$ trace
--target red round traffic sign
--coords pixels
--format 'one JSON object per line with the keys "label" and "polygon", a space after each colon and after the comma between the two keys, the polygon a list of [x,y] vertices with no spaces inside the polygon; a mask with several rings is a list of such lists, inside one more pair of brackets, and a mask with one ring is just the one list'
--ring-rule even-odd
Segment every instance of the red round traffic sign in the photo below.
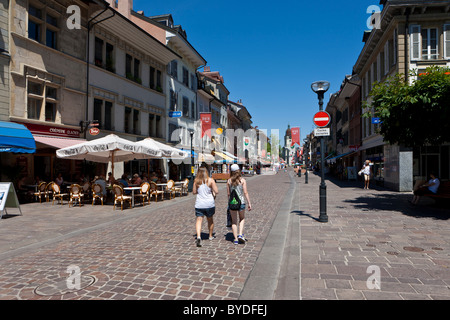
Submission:
{"label": "red round traffic sign", "polygon": [[314,116],[313,120],[315,124],[319,127],[327,127],[331,120],[331,117],[327,112],[323,111],[318,111]]}

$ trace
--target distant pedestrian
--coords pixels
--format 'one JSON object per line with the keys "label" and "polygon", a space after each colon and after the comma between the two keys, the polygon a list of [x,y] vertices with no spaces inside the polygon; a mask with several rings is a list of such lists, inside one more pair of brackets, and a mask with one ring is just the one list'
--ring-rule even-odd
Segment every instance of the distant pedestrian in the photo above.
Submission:
{"label": "distant pedestrian", "polygon": [[364,177],[364,189],[369,189],[370,182],[371,170],[370,160],[366,160],[364,166],[363,164],[363,168],[361,169],[363,177]]}
{"label": "distant pedestrian", "polygon": [[[237,210],[230,210],[231,217],[232,221],[232,230],[234,237],[234,244],[245,243],[247,240],[244,235],[245,215],[245,210],[248,204],[248,209],[250,212],[252,208],[247,188],[246,180],[241,177],[241,173],[238,164],[233,164],[230,169],[231,169],[231,176],[227,183],[228,199],[230,199],[231,194],[235,191],[239,197],[240,203],[240,208]],[[239,215],[239,234],[237,223],[238,217]]]}
{"label": "distant pedestrian", "polygon": [[193,185],[193,194],[196,194],[195,212],[196,216],[196,235],[197,233],[196,243],[197,247],[202,247],[201,230],[204,216],[206,217],[208,222],[209,240],[214,240],[214,235],[213,233],[214,229],[214,225],[213,216],[215,213],[215,197],[218,193],[218,189],[214,179],[210,178],[207,169],[204,167],[199,168],[199,169]]}
{"label": "distant pedestrian", "polygon": [[425,196],[428,194],[436,194],[440,185],[440,181],[432,171],[430,174],[430,180],[426,183],[422,185],[416,190],[414,191],[414,195],[412,200],[411,203],[415,205],[416,204],[417,204],[421,196]]}

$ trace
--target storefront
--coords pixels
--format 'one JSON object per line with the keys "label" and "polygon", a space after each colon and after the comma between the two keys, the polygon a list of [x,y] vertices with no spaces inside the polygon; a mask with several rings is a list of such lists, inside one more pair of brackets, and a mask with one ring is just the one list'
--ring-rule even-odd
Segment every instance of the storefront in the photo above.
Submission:
{"label": "storefront", "polygon": [[19,162],[23,172],[29,177],[28,182],[32,183],[38,176],[41,181],[53,181],[60,172],[65,181],[78,181],[82,175],[94,174],[97,167],[95,164],[89,163],[82,161],[60,159],[56,157],[56,150],[62,148],[71,146],[86,141],[80,138],[80,128],[64,126],[50,126],[32,123],[22,123],[32,134],[36,143],[36,152],[31,155],[21,155],[14,162]]}

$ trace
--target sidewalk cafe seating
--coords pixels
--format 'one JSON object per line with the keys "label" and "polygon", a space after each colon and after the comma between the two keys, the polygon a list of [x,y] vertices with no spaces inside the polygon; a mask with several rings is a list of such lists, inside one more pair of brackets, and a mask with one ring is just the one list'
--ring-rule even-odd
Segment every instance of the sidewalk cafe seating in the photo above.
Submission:
{"label": "sidewalk cafe seating", "polygon": [[93,206],[96,199],[100,199],[101,201],[102,206],[103,206],[104,198],[103,189],[101,185],[99,184],[94,183],[92,187],[92,204]]}
{"label": "sidewalk cafe seating", "polygon": [[182,185],[178,187],[174,187],[173,190],[174,188],[175,193],[180,193],[180,195],[187,194],[188,187],[189,181],[189,179],[185,179],[185,180]]}
{"label": "sidewalk cafe seating", "polygon": [[34,193],[34,197],[35,196],[39,198],[39,202],[41,203],[41,201],[42,197],[46,198],[46,191],[47,183],[45,182],[41,182],[38,186],[37,192]]}
{"label": "sidewalk cafe seating", "polygon": [[53,192],[53,197],[52,206],[54,203],[55,199],[59,198],[60,200],[61,205],[63,205],[63,197],[70,195],[67,193],[61,193],[61,189],[59,185],[55,183],[52,183],[51,187]]}
{"label": "sidewalk cafe seating", "polygon": [[142,197],[142,204],[144,207],[144,200],[147,199],[149,205],[150,203],[150,193],[149,195],[150,189],[150,184],[147,182],[143,182],[140,187],[141,187],[140,193],[135,196],[140,197]]}
{"label": "sidewalk cafe seating", "polygon": [[162,197],[163,199],[164,191],[160,190],[159,191],[155,182],[150,182],[150,191],[149,200],[154,194],[156,203],[158,199],[158,195],[162,194]]}
{"label": "sidewalk cafe seating", "polygon": [[74,200],[78,200],[78,203],[81,208],[81,202],[84,195],[83,190],[81,186],[77,184],[72,184],[69,189],[70,190],[69,203],[69,207],[73,202]]}
{"label": "sidewalk cafe seating", "polygon": [[176,192],[174,188],[174,182],[173,180],[169,180],[167,183],[165,190],[166,191],[164,192],[169,194],[169,199],[172,199],[172,194],[175,199],[175,192]]}
{"label": "sidewalk cafe seating", "polygon": [[50,200],[50,195],[53,194],[52,184],[53,186],[54,182],[53,182],[54,181],[50,182],[46,185],[45,193],[46,201],[49,202]]}
{"label": "sidewalk cafe seating", "polygon": [[91,184],[89,182],[85,182],[82,187],[82,191],[86,200],[87,199],[89,198],[91,194],[90,195],[91,189]]}
{"label": "sidewalk cafe seating", "polygon": [[123,203],[124,201],[128,201],[131,208],[132,204],[132,197],[130,196],[124,195],[124,193],[123,188],[119,185],[115,185],[117,184],[113,185],[114,200],[114,204],[113,208],[115,211],[115,207],[117,203],[117,202],[121,202],[121,210],[123,210]]}

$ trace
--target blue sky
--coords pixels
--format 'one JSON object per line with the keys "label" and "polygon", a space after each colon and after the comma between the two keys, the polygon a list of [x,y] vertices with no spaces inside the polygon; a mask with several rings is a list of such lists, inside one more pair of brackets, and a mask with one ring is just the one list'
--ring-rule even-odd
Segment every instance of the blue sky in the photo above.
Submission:
{"label": "blue sky", "polygon": [[312,118],[319,108],[317,96],[310,88],[311,83],[318,80],[328,80],[332,85],[325,98],[325,107],[330,94],[338,91],[346,74],[350,74],[363,46],[362,38],[369,16],[366,9],[372,5],[379,5],[379,0],[337,1],[312,1],[290,0],[286,1],[248,0],[209,1],[191,0],[187,1],[163,0],[135,0],[133,7],[134,11],[144,10],[145,16],[150,16],[171,13],[176,25],[180,24],[187,33],[188,40],[206,60],[212,71],[220,72],[230,93],[229,99],[233,101],[242,100],[252,116],[253,124],[261,129],[279,129],[281,141],[288,124],[301,127],[301,140],[314,129]]}

